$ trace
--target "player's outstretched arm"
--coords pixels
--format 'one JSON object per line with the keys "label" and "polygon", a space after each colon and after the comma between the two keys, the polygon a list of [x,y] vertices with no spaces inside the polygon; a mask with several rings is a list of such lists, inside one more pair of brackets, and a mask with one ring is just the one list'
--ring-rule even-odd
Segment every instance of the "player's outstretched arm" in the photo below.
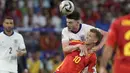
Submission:
{"label": "player's outstretched arm", "polygon": [[67,53],[71,52],[78,49],[81,44],[73,45],[69,45],[69,42],[65,41],[62,41],[62,47],[64,52]]}
{"label": "player's outstretched arm", "polygon": [[102,56],[100,62],[100,73],[107,73],[106,70],[107,63],[109,59],[110,59],[112,55],[113,49],[111,46],[105,46],[105,48],[104,48]]}
{"label": "player's outstretched arm", "polygon": [[71,35],[68,35],[68,33],[66,29],[63,29],[62,32],[62,44],[63,52],[68,53],[78,49],[78,48],[80,45],[81,44],[73,45],[69,45],[69,40],[70,42],[69,36]]}
{"label": "player's outstretched arm", "polygon": [[99,45],[98,45],[93,48],[91,48],[95,51],[96,51],[102,48],[106,42],[108,36],[108,32],[104,31],[105,30],[100,30],[100,31],[103,36],[103,37]]}

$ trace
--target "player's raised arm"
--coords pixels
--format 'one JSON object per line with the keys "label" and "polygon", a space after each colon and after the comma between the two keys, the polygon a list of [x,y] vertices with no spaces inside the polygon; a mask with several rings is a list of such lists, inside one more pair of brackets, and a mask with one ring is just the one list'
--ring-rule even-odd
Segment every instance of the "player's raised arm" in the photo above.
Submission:
{"label": "player's raised arm", "polygon": [[106,41],[108,34],[106,31],[100,29],[100,31],[103,36],[102,40],[101,40],[100,44],[93,48],[96,50],[97,50],[101,49],[104,45]]}
{"label": "player's raised arm", "polygon": [[17,56],[24,56],[22,55],[26,54],[26,50],[24,40],[22,36],[23,35],[20,35],[19,40],[19,49],[17,51]]}

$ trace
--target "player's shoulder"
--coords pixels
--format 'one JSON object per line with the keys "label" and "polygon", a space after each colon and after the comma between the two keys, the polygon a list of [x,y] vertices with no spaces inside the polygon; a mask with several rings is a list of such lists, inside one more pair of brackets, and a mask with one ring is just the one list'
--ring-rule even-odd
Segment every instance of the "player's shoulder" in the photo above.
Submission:
{"label": "player's shoulder", "polygon": [[[130,13],[129,15],[121,16],[115,19],[113,23],[111,24],[116,25],[118,25],[116,26],[126,23],[124,22],[128,22],[126,21],[130,18]],[[123,20],[127,20],[125,21]]]}
{"label": "player's shoulder", "polygon": [[88,24],[81,24],[82,26],[82,28],[95,28],[95,27]]}
{"label": "player's shoulder", "polygon": [[22,35],[18,32],[14,31],[14,36],[22,37]]}
{"label": "player's shoulder", "polygon": [[3,32],[0,32],[0,36],[3,36]]}
{"label": "player's shoulder", "polygon": [[86,31],[84,32],[87,32],[91,29],[95,28],[95,27],[88,24],[81,24],[82,26],[81,30],[85,31],[84,30]]}
{"label": "player's shoulder", "polygon": [[126,19],[130,18],[130,14],[122,16],[121,15],[120,19]]}
{"label": "player's shoulder", "polygon": [[66,27],[62,29],[62,32],[67,32],[68,30],[68,28]]}
{"label": "player's shoulder", "polygon": [[0,32],[0,35],[4,34],[2,33],[4,32]]}
{"label": "player's shoulder", "polygon": [[122,21],[122,20],[130,18],[130,14],[122,16],[121,16],[116,19],[115,21]]}

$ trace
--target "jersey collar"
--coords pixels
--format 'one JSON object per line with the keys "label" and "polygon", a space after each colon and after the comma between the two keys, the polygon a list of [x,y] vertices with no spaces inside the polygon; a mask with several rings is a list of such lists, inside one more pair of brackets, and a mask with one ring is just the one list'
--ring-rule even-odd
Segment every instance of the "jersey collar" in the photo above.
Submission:
{"label": "jersey collar", "polygon": [[82,25],[81,23],[79,28],[78,31],[70,31],[76,34],[77,33],[81,30],[82,26]]}
{"label": "jersey collar", "polygon": [[14,30],[11,35],[7,35],[4,30],[3,33],[7,36],[12,36],[14,34]]}

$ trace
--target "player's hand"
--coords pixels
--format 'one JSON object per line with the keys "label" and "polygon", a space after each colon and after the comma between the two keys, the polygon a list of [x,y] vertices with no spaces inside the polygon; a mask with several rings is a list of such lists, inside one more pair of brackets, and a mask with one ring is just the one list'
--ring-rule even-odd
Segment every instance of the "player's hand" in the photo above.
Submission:
{"label": "player's hand", "polygon": [[87,45],[81,45],[79,46],[80,52],[80,56],[83,56],[89,53],[87,51],[86,49],[87,49],[86,46]]}
{"label": "player's hand", "polygon": [[23,56],[24,53],[21,51],[17,50],[17,56]]}
{"label": "player's hand", "polygon": [[99,73],[108,73],[105,67],[100,67],[99,69]]}

